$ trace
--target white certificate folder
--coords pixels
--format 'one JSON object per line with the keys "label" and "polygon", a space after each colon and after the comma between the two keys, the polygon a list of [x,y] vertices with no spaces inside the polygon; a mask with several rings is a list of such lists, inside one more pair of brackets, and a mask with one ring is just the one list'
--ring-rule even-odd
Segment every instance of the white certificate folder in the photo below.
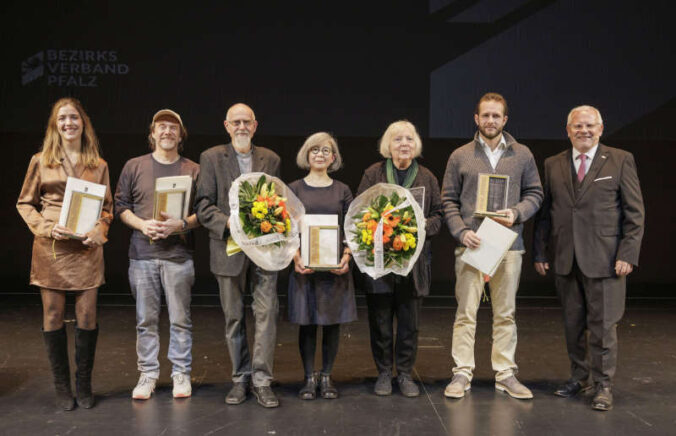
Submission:
{"label": "white certificate folder", "polygon": [[80,179],[69,177],[67,179],[63,203],[60,214],[59,224],[67,228],[76,234],[76,239],[84,239],[84,235],[93,229],[97,222],[100,216],[107,188],[106,186]]}
{"label": "white certificate folder", "polygon": [[517,233],[489,218],[485,218],[476,233],[481,240],[479,247],[475,249],[467,248],[462,255],[461,260],[477,269],[483,273],[492,277],[509,249],[510,249],[518,235]]}

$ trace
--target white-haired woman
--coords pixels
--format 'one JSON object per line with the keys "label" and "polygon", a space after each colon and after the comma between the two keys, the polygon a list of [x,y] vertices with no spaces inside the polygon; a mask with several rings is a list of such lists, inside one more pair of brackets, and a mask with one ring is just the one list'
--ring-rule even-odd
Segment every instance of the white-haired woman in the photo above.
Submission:
{"label": "white-haired woman", "polygon": [[[40,288],[43,307],[43,334],[53,375],[59,407],[71,411],[75,406],[71,389],[66,330],[64,324],[66,291],[74,291],[77,325],[75,329],[76,392],[77,404],[86,409],[94,406],[91,381],[98,330],[96,319],[97,290],[104,282],[103,246],[112,218],[112,196],[110,192],[108,165],[100,156],[98,142],[90,120],[79,101],[72,98],[62,98],[53,105],[41,151],[32,157],[17,204],[18,211],[34,235],[30,279],[30,284]],[[81,239],[73,239],[71,230],[58,224],[66,183],[69,176],[108,186],[98,224]]]}
{"label": "white-haired woman", "polygon": [[[338,392],[331,379],[331,372],[338,349],[340,324],[356,320],[357,316],[353,282],[349,266],[351,254],[348,246],[344,246],[339,268],[327,272],[315,271],[305,268],[299,251],[294,258],[294,272],[290,275],[288,295],[289,320],[300,325],[299,332],[299,347],[305,374],[305,383],[299,393],[301,399],[310,400],[315,398],[318,386],[322,398],[331,399],[337,398]],[[342,228],[344,217],[353,198],[348,186],[330,177],[329,173],[340,168],[342,161],[336,140],[328,133],[320,132],[309,136],[297,154],[297,164],[300,168],[309,170],[308,175],[289,184],[289,187],[303,203],[307,214],[329,214],[338,215],[339,224]],[[314,360],[317,338],[317,325],[322,325],[322,368],[318,376],[314,370]]]}
{"label": "white-haired woman", "polygon": [[[367,300],[372,354],[379,373],[374,392],[378,395],[390,395],[392,391],[392,376],[395,362],[400,393],[408,397],[419,396],[419,389],[410,375],[416,360],[418,332],[418,317],[422,297],[429,294],[431,275],[431,246],[428,238],[438,233],[442,225],[443,209],[438,181],[431,171],[419,164],[416,159],[422,152],[422,143],[414,125],[404,120],[390,124],[380,141],[380,153],[385,160],[372,165],[365,172],[358,188],[357,195],[378,183],[396,184],[412,190],[416,199],[423,203],[427,237],[421,254],[409,275],[405,277],[390,274],[376,280],[367,277]],[[396,341],[393,332],[395,316],[397,320]]]}

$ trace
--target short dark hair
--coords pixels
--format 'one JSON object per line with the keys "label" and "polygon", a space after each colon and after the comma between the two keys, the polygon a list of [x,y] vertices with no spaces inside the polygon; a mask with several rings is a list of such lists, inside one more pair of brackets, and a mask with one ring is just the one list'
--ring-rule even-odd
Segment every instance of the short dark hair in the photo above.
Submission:
{"label": "short dark hair", "polygon": [[480,111],[480,106],[482,102],[489,101],[494,101],[498,102],[502,104],[504,109],[503,115],[508,115],[508,106],[505,98],[501,94],[490,92],[483,95],[479,100],[476,106],[475,110],[475,114],[479,115]]}

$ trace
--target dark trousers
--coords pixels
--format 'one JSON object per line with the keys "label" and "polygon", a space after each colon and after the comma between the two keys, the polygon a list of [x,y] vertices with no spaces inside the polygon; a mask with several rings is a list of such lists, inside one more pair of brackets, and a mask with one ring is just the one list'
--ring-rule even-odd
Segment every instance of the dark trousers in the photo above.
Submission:
{"label": "dark trousers", "polygon": [[[617,324],[623,316],[625,306],[626,286],[625,277],[587,278],[581,271],[575,261],[572,270],[568,275],[557,275],[555,280],[557,292],[563,308],[566,343],[571,365],[571,376],[573,380],[584,381],[588,379],[590,372],[594,383],[609,386],[616,370],[618,341],[617,336]],[[586,360],[588,343],[590,362]],[[589,332],[588,342],[585,332]]]}
{"label": "dark trousers", "polygon": [[[314,362],[316,349],[317,335],[317,324],[301,325],[299,328],[299,348],[306,378],[311,376],[314,372]],[[331,325],[322,325],[322,364],[321,375],[330,375],[333,367],[338,350],[340,335],[340,324],[335,324]]]}
{"label": "dark trousers", "polygon": [[[371,293],[367,294],[368,315],[369,321],[371,349],[378,372],[393,372],[393,357],[395,355],[397,374],[410,374],[415,363],[417,351],[419,312],[421,298],[413,295],[412,284],[407,280],[394,284],[394,293],[375,294]],[[397,332],[396,343],[393,338],[394,319],[396,315],[397,321]]]}

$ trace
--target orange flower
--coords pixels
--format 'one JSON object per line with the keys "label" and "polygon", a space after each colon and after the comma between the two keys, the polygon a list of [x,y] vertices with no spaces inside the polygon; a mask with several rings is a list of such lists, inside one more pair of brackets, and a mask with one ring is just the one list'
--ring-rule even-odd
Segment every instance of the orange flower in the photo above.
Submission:
{"label": "orange flower", "polygon": [[367,229],[372,233],[375,231],[378,225],[378,222],[374,220],[369,220],[367,223]]}
{"label": "orange flower", "polygon": [[257,195],[257,201],[261,202],[266,200],[265,199],[262,195],[261,195]]}
{"label": "orange flower", "polygon": [[392,246],[395,251],[399,251],[403,249],[405,241],[405,237],[403,241],[400,236],[398,236],[394,238]]}
{"label": "orange flower", "polygon": [[366,212],[362,218],[362,222],[368,222],[371,218],[371,214],[370,212]]}
{"label": "orange flower", "polygon": [[267,221],[263,221],[260,225],[260,228],[263,233],[269,233],[272,228],[272,227],[271,223]]}
{"label": "orange flower", "polygon": [[399,223],[401,218],[400,217],[389,214],[385,218],[387,222],[390,226],[394,227]]}
{"label": "orange flower", "polygon": [[279,233],[284,233],[285,229],[285,226],[283,222],[277,222],[274,226],[276,232]]}
{"label": "orange flower", "polygon": [[393,227],[392,227],[389,225],[384,223],[383,226],[383,235],[388,237],[392,235],[393,231]]}
{"label": "orange flower", "polygon": [[390,238],[389,236],[383,235],[383,244],[385,244],[389,243],[391,239]]}
{"label": "orange flower", "polygon": [[287,211],[285,210],[287,209],[283,209],[282,214],[282,218],[285,220],[289,218],[289,215]]}
{"label": "orange flower", "polygon": [[408,217],[404,219],[403,222],[404,224],[408,224],[411,220],[411,217]]}

